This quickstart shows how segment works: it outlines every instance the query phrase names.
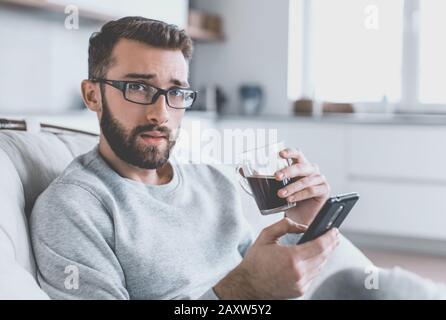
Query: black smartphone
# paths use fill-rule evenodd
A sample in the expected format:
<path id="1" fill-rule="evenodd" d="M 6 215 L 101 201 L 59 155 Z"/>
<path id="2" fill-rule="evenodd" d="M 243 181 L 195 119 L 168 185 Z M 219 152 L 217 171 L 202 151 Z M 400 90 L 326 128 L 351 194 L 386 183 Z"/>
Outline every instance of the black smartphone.
<path id="1" fill-rule="evenodd" d="M 358 193 L 349 193 L 331 197 L 327 200 L 313 221 L 300 239 L 297 244 L 301 244 L 315 239 L 323 234 L 330 229 L 335 227 L 339 228 L 342 223 L 353 207 L 359 199 Z"/>

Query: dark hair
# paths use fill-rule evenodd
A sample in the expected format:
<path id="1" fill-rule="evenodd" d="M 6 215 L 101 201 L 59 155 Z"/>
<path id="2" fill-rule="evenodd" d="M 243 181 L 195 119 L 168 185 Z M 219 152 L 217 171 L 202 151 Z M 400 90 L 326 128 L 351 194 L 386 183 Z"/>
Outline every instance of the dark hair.
<path id="1" fill-rule="evenodd" d="M 120 39 L 126 39 L 138 41 L 157 48 L 174 49 L 180 49 L 188 62 L 192 56 L 193 46 L 191 38 L 186 34 L 185 30 L 180 30 L 177 26 L 160 21 L 149 19 L 142 17 L 125 17 L 118 20 L 109 22 L 104 25 L 99 32 L 93 33 L 89 41 L 89 50 L 88 67 L 89 79 L 105 77 L 107 70 L 111 63 L 111 56 L 113 48 Z"/>

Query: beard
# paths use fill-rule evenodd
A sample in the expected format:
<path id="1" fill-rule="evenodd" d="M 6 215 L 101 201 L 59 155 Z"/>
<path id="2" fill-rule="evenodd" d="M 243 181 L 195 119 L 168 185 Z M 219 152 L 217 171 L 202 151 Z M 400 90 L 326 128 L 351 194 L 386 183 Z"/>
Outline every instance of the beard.
<path id="1" fill-rule="evenodd" d="M 104 94 L 102 96 L 102 106 L 103 112 L 100 121 L 101 130 L 110 147 L 116 155 L 123 161 L 134 166 L 145 169 L 156 169 L 165 165 L 169 159 L 170 153 L 176 142 L 177 136 L 174 136 L 171 129 L 151 124 L 138 126 L 132 129 L 129 133 L 121 123 L 117 119 L 112 116 Z M 140 134 L 146 131 L 152 131 L 157 130 L 166 136 L 166 144 L 162 143 L 157 145 L 149 145 L 139 142 Z"/>

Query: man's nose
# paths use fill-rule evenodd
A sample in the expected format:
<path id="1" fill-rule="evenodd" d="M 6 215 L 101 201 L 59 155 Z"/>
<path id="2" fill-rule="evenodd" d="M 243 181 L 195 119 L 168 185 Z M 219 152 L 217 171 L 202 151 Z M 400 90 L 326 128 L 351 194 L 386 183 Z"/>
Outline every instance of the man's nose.
<path id="1" fill-rule="evenodd" d="M 169 119 L 168 105 L 167 104 L 166 98 L 164 95 L 160 95 L 157 99 L 154 104 L 147 106 L 146 111 L 146 116 L 149 121 L 157 123 L 158 125 L 166 123 Z"/>

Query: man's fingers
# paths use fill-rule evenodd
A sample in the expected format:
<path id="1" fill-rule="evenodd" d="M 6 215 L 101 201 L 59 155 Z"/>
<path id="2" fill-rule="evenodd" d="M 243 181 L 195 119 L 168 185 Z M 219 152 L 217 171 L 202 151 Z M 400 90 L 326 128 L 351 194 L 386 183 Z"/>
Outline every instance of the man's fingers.
<path id="1" fill-rule="evenodd" d="M 301 245 L 296 246 L 295 251 L 298 253 L 299 259 L 305 260 L 310 259 L 319 255 L 326 257 L 334 250 L 339 243 L 340 239 L 339 232 L 336 228 L 332 228 L 321 236 L 311 241 L 309 241 Z"/>
<path id="2" fill-rule="evenodd" d="M 321 197 L 328 194 L 329 192 L 329 186 L 326 184 L 323 184 L 315 186 L 310 186 L 289 196 L 286 198 L 288 202 L 296 202 L 305 200 L 318 197 Z"/>
<path id="3" fill-rule="evenodd" d="M 303 294 L 306 292 L 313 279 L 318 276 L 328 260 L 327 255 L 323 254 L 319 254 L 315 256 L 306 260 L 301 260 L 299 257 L 298 269 L 299 267 L 299 274 L 303 276 L 295 283 L 296 288 L 295 289 Z"/>
<path id="4" fill-rule="evenodd" d="M 316 164 L 306 163 L 297 163 L 279 170 L 275 173 L 276 180 L 282 180 L 286 178 L 288 178 L 303 177 L 312 175 L 319 174 L 319 168 Z"/>
<path id="5" fill-rule="evenodd" d="M 289 184 L 285 187 L 279 190 L 278 192 L 278 196 L 281 197 L 287 197 L 291 196 L 291 195 L 311 186 L 315 186 L 328 183 L 327 182 L 325 176 L 317 174 L 318 175 L 307 176 L 309 177 L 304 177 L 294 182 Z"/>
<path id="6" fill-rule="evenodd" d="M 323 267 L 327 263 L 327 258 L 322 256 L 323 255 L 318 255 L 308 260 L 304 260 L 300 262 L 299 274 L 303 275 L 295 284 L 296 288 L 295 289 L 303 294 L 306 292 L 313 279 L 319 275 Z"/>
<path id="7" fill-rule="evenodd" d="M 284 218 L 274 224 L 263 229 L 259 236 L 259 240 L 263 243 L 272 243 L 278 240 L 282 236 L 288 233 L 301 233 L 306 231 L 307 226 L 297 223 L 288 218 Z"/>
<path id="8" fill-rule="evenodd" d="M 299 280 L 296 284 L 297 287 L 304 293 L 306 292 L 313 279 L 320 274 L 320 270 L 322 269 L 316 268 L 312 268 L 314 269 L 310 269 L 305 273 L 304 277 Z"/>
<path id="9" fill-rule="evenodd" d="M 287 148 L 285 149 L 280 151 L 279 154 L 281 157 L 285 159 L 289 159 L 293 160 L 293 163 L 307 163 L 308 161 L 304 155 L 302 151 L 296 148 Z"/>
<path id="10" fill-rule="evenodd" d="M 317 273 L 316 274 L 320 272 L 325 265 L 328 259 L 328 258 L 323 255 L 318 255 L 303 261 L 304 264 L 309 273 L 313 272 Z"/>

